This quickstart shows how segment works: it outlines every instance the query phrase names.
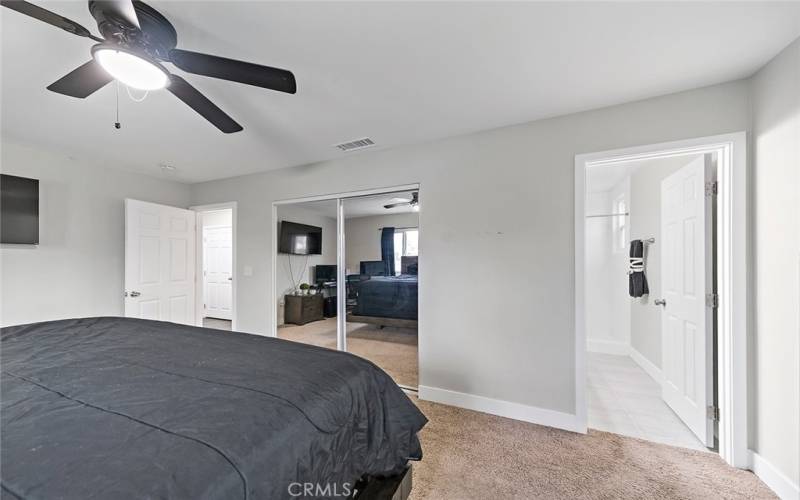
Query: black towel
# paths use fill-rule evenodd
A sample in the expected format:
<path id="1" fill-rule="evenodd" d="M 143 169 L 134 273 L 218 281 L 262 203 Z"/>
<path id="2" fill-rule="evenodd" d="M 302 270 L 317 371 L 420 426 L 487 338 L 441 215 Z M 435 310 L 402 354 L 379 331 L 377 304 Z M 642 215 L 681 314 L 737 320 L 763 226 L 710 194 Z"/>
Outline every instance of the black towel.
<path id="1" fill-rule="evenodd" d="M 644 271 L 644 242 L 641 240 L 633 240 L 630 242 L 629 259 L 629 295 L 632 297 L 640 297 L 649 294 L 649 290 L 647 280 Z"/>

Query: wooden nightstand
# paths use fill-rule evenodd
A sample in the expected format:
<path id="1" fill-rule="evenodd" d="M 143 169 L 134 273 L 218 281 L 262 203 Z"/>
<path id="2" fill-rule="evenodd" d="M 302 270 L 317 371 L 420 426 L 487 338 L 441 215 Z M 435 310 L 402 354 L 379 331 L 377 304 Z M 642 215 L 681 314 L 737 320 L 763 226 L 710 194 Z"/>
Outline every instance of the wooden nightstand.
<path id="1" fill-rule="evenodd" d="M 303 325 L 310 322 L 324 319 L 323 310 L 323 298 L 321 294 L 313 295 L 287 295 L 284 297 L 285 303 L 284 317 L 285 323 Z"/>

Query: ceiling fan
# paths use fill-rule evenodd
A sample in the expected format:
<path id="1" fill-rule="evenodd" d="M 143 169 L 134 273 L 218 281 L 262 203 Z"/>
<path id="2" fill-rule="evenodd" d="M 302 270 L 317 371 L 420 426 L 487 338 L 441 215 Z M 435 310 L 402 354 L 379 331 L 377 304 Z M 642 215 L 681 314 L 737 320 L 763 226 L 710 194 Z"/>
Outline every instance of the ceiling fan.
<path id="1" fill-rule="evenodd" d="M 99 42 L 91 48 L 92 59 L 47 87 L 51 91 L 78 98 L 85 98 L 115 79 L 130 87 L 147 91 L 165 88 L 226 134 L 244 130 L 239 124 L 180 76 L 168 72 L 161 62 L 168 62 L 185 72 L 247 84 L 292 94 L 296 93 L 296 81 L 291 71 L 206 54 L 177 49 L 177 33 L 171 23 L 153 8 L 138 0 L 92 0 L 88 2 L 89 11 L 96 21 L 102 37 L 97 37 L 78 23 L 23 0 L 0 0 L 3 6 L 62 29 L 73 34 Z"/>
<path id="2" fill-rule="evenodd" d="M 395 198 L 390 201 L 395 201 L 397 202 L 384 205 L 384 209 L 390 209 L 399 207 L 404 206 L 410 206 L 414 209 L 418 208 L 419 199 L 418 195 L 420 194 L 416 191 L 411 193 L 412 199 L 399 198 Z"/>

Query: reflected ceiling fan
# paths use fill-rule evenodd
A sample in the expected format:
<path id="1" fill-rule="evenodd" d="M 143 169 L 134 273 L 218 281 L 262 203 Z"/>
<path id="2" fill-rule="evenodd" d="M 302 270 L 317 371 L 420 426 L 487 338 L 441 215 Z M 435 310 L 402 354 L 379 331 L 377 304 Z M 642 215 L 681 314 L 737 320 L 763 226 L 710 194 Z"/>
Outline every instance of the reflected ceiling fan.
<path id="1" fill-rule="evenodd" d="M 410 206 L 415 209 L 418 207 L 419 199 L 418 195 L 420 194 L 416 191 L 411 193 L 411 199 L 401 198 L 395 198 L 390 201 L 395 201 L 397 202 L 384 205 L 384 209 L 390 209 L 405 206 Z"/>
<path id="2" fill-rule="evenodd" d="M 47 87 L 51 91 L 78 98 L 86 98 L 115 79 L 130 87 L 147 91 L 165 88 L 226 134 L 244 130 L 240 125 L 180 76 L 169 73 L 161 62 L 168 62 L 186 72 L 260 87 L 292 94 L 296 93 L 296 81 L 291 71 L 206 54 L 177 49 L 177 33 L 171 23 L 153 8 L 138 0 L 92 0 L 88 2 L 89 11 L 96 21 L 102 37 L 95 36 L 80 24 L 23 0 L 0 0 L 0 5 L 62 29 L 73 34 L 99 42 L 91 48 L 92 59 Z"/>

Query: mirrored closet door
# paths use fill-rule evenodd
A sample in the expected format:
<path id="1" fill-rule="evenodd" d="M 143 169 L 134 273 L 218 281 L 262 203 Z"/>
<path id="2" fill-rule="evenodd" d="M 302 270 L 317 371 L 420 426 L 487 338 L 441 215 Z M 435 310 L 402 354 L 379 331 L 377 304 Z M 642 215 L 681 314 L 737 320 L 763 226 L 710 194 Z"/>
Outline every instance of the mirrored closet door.
<path id="1" fill-rule="evenodd" d="M 418 382 L 418 283 L 419 213 L 418 190 L 411 190 L 343 199 L 345 280 L 346 285 L 345 300 L 346 311 L 345 322 L 346 344 L 348 351 L 372 361 L 383 369 L 401 386 L 416 389 Z"/>
<path id="2" fill-rule="evenodd" d="M 415 391 L 418 385 L 418 292 L 420 233 L 419 228 L 420 204 L 418 188 L 328 199 L 277 203 L 275 211 L 276 218 L 275 295 L 278 338 L 346 351 L 371 361 L 388 373 L 402 387 Z"/>
<path id="3" fill-rule="evenodd" d="M 327 200 L 282 204 L 277 206 L 277 249 L 275 277 L 276 316 L 278 320 L 277 336 L 284 339 L 333 349 L 337 349 L 337 287 L 336 282 L 337 256 L 337 200 Z"/>

